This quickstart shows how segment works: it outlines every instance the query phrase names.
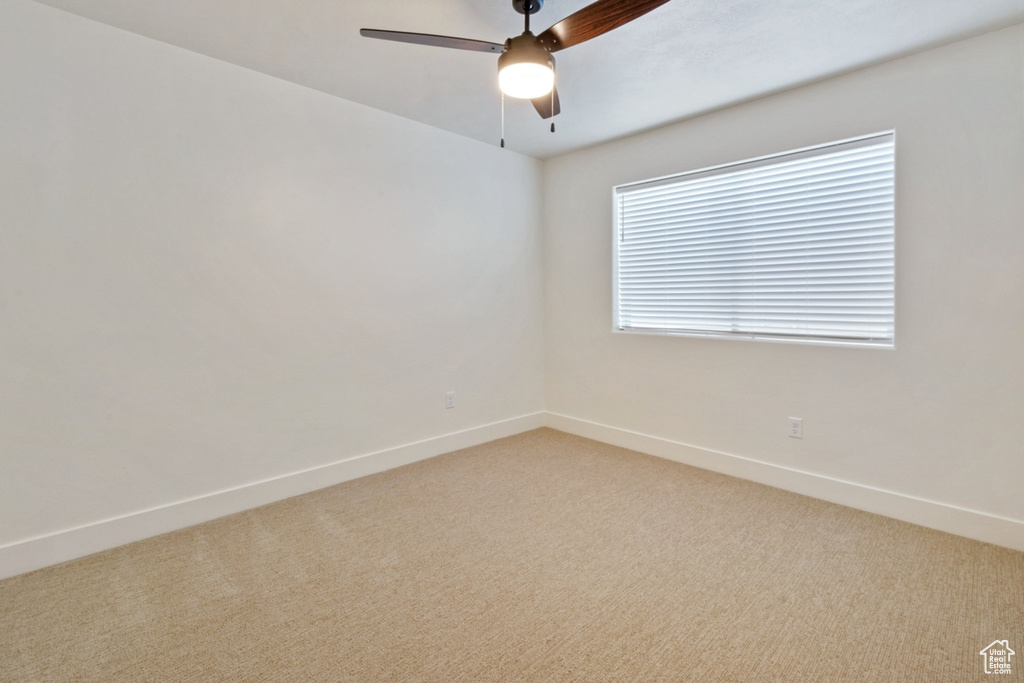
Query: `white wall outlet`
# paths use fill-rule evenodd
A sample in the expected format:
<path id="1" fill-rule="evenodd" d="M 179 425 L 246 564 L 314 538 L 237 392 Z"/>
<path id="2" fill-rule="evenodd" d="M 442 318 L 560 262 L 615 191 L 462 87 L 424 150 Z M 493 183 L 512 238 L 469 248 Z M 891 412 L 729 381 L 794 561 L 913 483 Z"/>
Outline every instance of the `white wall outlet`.
<path id="1" fill-rule="evenodd" d="M 453 409 L 455 406 L 455 391 L 448 391 L 445 396 L 445 405 L 446 409 Z"/>
<path id="2" fill-rule="evenodd" d="M 794 438 L 802 438 L 802 418 L 788 417 L 789 423 L 788 436 Z"/>

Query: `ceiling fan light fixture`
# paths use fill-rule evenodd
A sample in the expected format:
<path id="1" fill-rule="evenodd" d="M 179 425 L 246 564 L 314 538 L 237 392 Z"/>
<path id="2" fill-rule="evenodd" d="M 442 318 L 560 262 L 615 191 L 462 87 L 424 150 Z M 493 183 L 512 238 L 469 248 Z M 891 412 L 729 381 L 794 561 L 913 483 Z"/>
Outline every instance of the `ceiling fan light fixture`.
<path id="1" fill-rule="evenodd" d="M 554 79 L 554 72 L 545 65 L 526 62 L 508 65 L 499 72 L 499 84 L 502 91 L 510 97 L 525 99 L 533 99 L 550 93 L 553 87 Z"/>
<path id="2" fill-rule="evenodd" d="M 503 93 L 511 97 L 525 99 L 533 99 L 550 93 L 554 85 L 554 60 L 549 51 L 539 45 L 535 36 L 528 32 L 518 37 L 509 39 L 506 44 L 506 50 L 498 59 L 499 86 Z"/>

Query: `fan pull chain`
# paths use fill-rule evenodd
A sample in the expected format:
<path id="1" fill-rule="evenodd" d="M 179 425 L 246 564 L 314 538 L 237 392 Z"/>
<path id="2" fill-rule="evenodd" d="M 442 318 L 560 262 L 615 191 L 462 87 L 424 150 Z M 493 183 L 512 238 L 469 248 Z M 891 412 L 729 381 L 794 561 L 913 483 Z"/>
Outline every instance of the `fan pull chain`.
<path id="1" fill-rule="evenodd" d="M 551 114 L 552 120 L 550 128 L 550 132 L 553 133 L 555 132 L 555 127 L 554 118 L 555 114 L 554 103 L 554 97 L 555 89 L 554 84 L 550 94 L 550 98 Z"/>
<path id="2" fill-rule="evenodd" d="M 501 99 L 501 148 L 505 147 L 504 131 L 505 127 L 505 96 L 502 90 Z"/>

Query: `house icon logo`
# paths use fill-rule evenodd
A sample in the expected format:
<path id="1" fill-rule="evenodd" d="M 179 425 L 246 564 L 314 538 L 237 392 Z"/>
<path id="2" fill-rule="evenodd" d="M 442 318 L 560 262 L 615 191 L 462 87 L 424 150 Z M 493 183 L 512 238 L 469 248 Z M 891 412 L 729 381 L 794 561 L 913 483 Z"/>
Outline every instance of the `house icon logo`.
<path id="1" fill-rule="evenodd" d="M 1008 646 L 1008 640 L 995 640 L 979 653 L 985 658 L 984 671 L 985 674 L 1011 674 L 1011 659 L 1016 653 Z"/>

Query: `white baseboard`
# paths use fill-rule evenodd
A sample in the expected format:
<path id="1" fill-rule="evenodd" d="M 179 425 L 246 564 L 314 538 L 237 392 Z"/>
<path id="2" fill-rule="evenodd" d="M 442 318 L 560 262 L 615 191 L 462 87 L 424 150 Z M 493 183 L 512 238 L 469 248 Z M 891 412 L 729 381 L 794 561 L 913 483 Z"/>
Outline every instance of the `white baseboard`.
<path id="1" fill-rule="evenodd" d="M 545 413 L 538 412 L 383 450 L 189 499 L 14 542 L 0 547 L 0 579 L 56 564 L 129 543 L 186 527 L 432 457 L 545 426 Z"/>
<path id="2" fill-rule="evenodd" d="M 550 412 L 538 412 L 383 450 L 189 499 L 10 543 L 0 547 L 0 579 L 20 574 L 281 500 L 460 449 L 545 426 L 568 433 L 882 515 L 1024 552 L 1024 522 L 859 484 Z"/>
<path id="3" fill-rule="evenodd" d="M 554 413 L 548 411 L 545 424 L 550 428 L 682 463 L 725 474 L 946 532 L 1018 550 L 1024 551 L 1024 521 L 1012 519 L 911 496 L 687 444 Z"/>

